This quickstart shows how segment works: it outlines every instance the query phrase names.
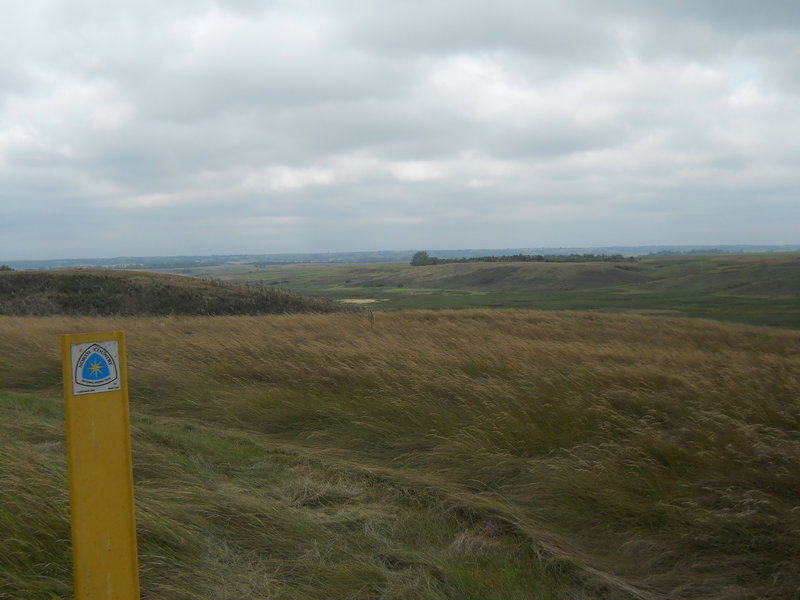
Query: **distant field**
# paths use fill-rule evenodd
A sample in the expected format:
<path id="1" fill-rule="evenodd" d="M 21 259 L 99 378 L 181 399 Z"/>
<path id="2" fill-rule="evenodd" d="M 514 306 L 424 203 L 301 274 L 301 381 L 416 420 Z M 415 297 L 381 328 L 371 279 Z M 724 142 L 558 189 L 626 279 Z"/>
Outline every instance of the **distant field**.
<path id="1" fill-rule="evenodd" d="M 35 600 L 72 597 L 58 333 L 123 329 L 127 332 L 143 600 L 217 600 L 248 598 L 359 600 L 624 600 L 780 600 L 796 597 L 800 584 L 800 332 L 698 320 L 584 313 L 495 310 L 357 314 L 117 318 L 57 317 L 0 317 L 0 515 L 0 598 Z"/>
<path id="2" fill-rule="evenodd" d="M 708 318 L 760 325 L 800 328 L 800 253 L 753 254 L 662 258 L 644 258 L 634 263 L 543 264 L 539 263 L 470 263 L 418 267 L 397 263 L 359 265 L 317 264 L 278 265 L 261 268 L 226 266 L 182 271 L 248 285 L 280 288 L 302 294 L 341 300 L 375 300 L 368 305 L 371 310 L 507 308 L 529 308 L 545 310 L 585 310 L 622 313 L 661 314 Z"/>

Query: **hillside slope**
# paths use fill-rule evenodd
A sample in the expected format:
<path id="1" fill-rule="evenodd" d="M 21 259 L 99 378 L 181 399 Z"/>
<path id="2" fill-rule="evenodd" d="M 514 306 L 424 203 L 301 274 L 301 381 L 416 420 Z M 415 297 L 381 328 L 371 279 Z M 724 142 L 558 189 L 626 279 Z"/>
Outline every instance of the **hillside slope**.
<path id="1" fill-rule="evenodd" d="M 173 275 L 103 270 L 44 271 L 0 272 L 0 314 L 13 315 L 156 315 L 179 314 L 184 315 L 273 314 L 315 312 L 322 313 L 352 311 L 353 308 L 328 300 L 306 297 L 280 290 L 251 289 L 246 287 Z"/>
<path id="2" fill-rule="evenodd" d="M 124 329 L 127 333 L 145 599 L 187 600 L 238 597 L 462 600 L 639 598 L 665 600 L 776 600 L 795 597 L 800 586 L 800 378 L 800 332 L 683 319 L 525 311 L 443 311 L 362 315 L 287 315 L 270 317 L 158 318 L 54 318 L 0 317 L 0 445 L 0 597 L 38 599 L 66 596 L 70 568 L 66 540 L 58 333 Z"/>
<path id="3" fill-rule="evenodd" d="M 754 296 L 778 298 L 800 298 L 800 253 L 782 253 L 780 254 L 725 255 L 702 257 L 677 257 L 666 259 L 650 259 L 642 262 L 648 281 L 647 288 L 668 291 L 674 290 L 713 293 L 725 293 L 743 296 Z"/>
<path id="4" fill-rule="evenodd" d="M 220 277 L 233 280 L 252 280 L 307 289 L 332 289 L 336 287 L 395 288 L 455 290 L 479 292 L 496 291 L 537 293 L 617 287 L 648 291 L 727 293 L 768 297 L 800 297 L 800 253 L 727 255 L 643 258 L 634 263 L 591 262 L 583 263 L 542 263 L 530 262 L 508 263 L 457 263 L 416 267 L 404 264 L 350 265 L 279 265 L 245 273 L 219 271 Z"/>
<path id="5" fill-rule="evenodd" d="M 597 263 L 510 263 L 506 264 L 488 263 L 455 263 L 440 265 L 414 267 L 390 276 L 374 271 L 356 272 L 351 278 L 351 284 L 366 286 L 383 286 L 421 288 L 531 292 L 555 290 L 581 289 L 638 283 L 646 280 L 639 267 L 633 264 Z"/>
<path id="6" fill-rule="evenodd" d="M 215 276 L 231 281 L 288 289 L 299 293 L 368 303 L 377 310 L 418 309 L 530 308 L 549 310 L 583 310 L 699 317 L 771 326 L 800 328 L 800 253 L 724 255 L 643 258 L 634 263 L 466 263 L 414 267 L 407 264 L 357 265 L 335 265 L 313 264 L 272 266 L 244 271 L 228 268 L 213 272 Z"/>

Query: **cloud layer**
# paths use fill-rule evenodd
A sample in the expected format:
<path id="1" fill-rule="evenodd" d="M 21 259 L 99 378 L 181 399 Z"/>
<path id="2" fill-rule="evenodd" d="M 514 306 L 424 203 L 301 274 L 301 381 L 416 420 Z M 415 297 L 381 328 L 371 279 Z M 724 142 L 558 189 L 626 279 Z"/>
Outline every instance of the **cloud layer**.
<path id="1" fill-rule="evenodd" d="M 539 2 L 504 0 L 491 3 L 471 1 L 229 1 L 121 2 L 34 0 L 8 9 L 0 33 L 0 259 L 102 256 L 471 247 L 511 247 L 705 243 L 797 243 L 800 218 L 800 70 L 800 14 L 794 2 L 674 2 L 657 7 L 632 0 Z"/>

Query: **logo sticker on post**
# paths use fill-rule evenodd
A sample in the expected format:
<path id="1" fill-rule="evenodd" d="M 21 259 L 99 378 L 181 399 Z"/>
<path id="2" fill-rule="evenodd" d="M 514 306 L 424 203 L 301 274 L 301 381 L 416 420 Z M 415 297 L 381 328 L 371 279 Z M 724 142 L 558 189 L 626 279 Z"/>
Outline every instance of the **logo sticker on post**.
<path id="1" fill-rule="evenodd" d="M 118 342 L 114 340 L 71 345 L 71 357 L 74 375 L 73 382 L 73 395 L 111 391 L 117 391 L 121 389 L 118 365 L 119 361 L 119 355 Z"/>

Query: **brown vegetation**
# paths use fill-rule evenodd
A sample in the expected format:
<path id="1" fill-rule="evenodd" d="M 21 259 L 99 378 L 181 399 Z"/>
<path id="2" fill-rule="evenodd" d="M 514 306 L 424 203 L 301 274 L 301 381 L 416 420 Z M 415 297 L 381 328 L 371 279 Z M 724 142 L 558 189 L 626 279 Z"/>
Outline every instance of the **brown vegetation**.
<path id="1" fill-rule="evenodd" d="M 0 273 L 0 314 L 15 315 L 52 315 L 57 314 L 80 315 L 180 315 L 275 314 L 306 312 L 326 313 L 353 310 L 334 301 L 305 297 L 285 291 L 238 286 L 215 281 L 160 274 L 102 270 L 72 270 L 46 272 L 28 271 Z"/>
<path id="2" fill-rule="evenodd" d="M 56 340 L 60 332 L 117 329 L 127 330 L 133 411 L 150 423 L 172 422 L 219 427 L 348 471 L 384 478 L 492 519 L 493 526 L 531 540 L 540 550 L 599 578 L 614 587 L 644 598 L 773 599 L 796 597 L 800 581 L 800 333 L 695 320 L 520 311 L 375 314 L 373 327 L 360 315 L 307 315 L 263 317 L 100 319 L 78 318 L 0 318 L 1 388 L 57 396 L 60 384 Z M 476 551 L 491 543 L 491 536 L 471 528 L 453 533 L 451 551 Z M 296 501 L 303 505 L 325 505 L 333 491 L 311 490 Z M 246 531 L 238 515 L 219 505 L 215 518 Z M 148 460 L 140 443 L 135 462 L 141 470 Z M 381 598 L 380 588 L 353 597 Z"/>

